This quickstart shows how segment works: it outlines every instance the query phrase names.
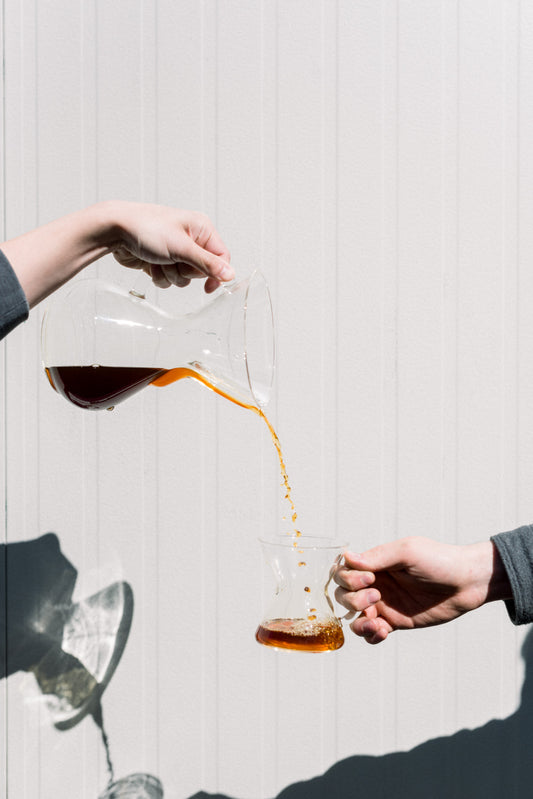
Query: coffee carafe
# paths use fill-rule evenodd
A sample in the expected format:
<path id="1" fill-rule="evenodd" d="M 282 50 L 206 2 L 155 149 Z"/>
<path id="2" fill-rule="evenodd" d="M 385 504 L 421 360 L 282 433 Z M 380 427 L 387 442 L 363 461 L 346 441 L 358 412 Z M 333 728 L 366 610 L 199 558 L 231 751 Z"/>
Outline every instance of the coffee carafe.
<path id="1" fill-rule="evenodd" d="M 263 275 L 257 270 L 245 279 L 222 285 L 207 304 L 195 312 L 182 315 L 172 315 L 148 301 L 143 294 L 90 278 L 75 281 L 52 302 L 43 319 L 41 339 L 43 364 L 52 387 L 68 400 L 81 408 L 96 410 L 112 408 L 148 385 L 163 386 L 185 377 L 196 379 L 237 404 L 261 410 L 269 403 L 274 371 L 274 338 L 272 309 L 269 290 Z"/>

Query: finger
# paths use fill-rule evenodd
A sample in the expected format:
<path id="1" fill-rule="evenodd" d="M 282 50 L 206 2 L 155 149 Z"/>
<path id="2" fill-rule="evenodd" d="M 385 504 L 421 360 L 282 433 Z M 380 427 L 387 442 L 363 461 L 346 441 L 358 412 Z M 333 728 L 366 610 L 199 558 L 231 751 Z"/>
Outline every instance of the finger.
<path id="1" fill-rule="evenodd" d="M 191 278 L 205 278 L 205 273 L 195 267 L 188 264 L 180 264 L 164 265 L 144 263 L 138 259 L 132 259 L 128 264 L 122 257 L 119 262 L 124 266 L 137 269 L 142 269 L 153 281 L 158 288 L 167 288 L 173 285 L 179 287 L 187 287 L 191 282 Z M 208 294 L 219 288 L 220 284 L 219 280 L 212 278 L 207 278 L 204 289 Z"/>
<path id="2" fill-rule="evenodd" d="M 210 227 L 207 237 L 200 235 L 195 238 L 195 242 L 203 248 L 211 253 L 220 257 L 224 260 L 229 263 L 230 259 L 230 253 L 216 229 Z"/>
<path id="3" fill-rule="evenodd" d="M 185 242 L 181 241 L 181 250 L 179 258 L 176 258 L 176 262 L 182 261 L 192 266 L 197 268 L 207 276 L 215 279 L 219 282 L 225 282 L 234 279 L 235 275 L 234 270 L 226 259 L 213 253 L 199 245 L 191 239 Z"/>
<path id="4" fill-rule="evenodd" d="M 378 618 L 379 615 L 378 608 L 377 604 L 374 604 L 365 609 L 362 613 L 363 616 L 368 619 L 374 619 Z"/>
<path id="5" fill-rule="evenodd" d="M 336 570 L 333 577 L 334 581 L 340 586 L 348 590 L 358 590 L 372 585 L 375 581 L 375 576 L 372 572 L 364 571 L 360 571 L 353 568 L 350 568 L 345 565 L 341 565 Z"/>
<path id="6" fill-rule="evenodd" d="M 374 645 L 385 641 L 392 629 L 381 616 L 374 619 L 370 619 L 363 615 L 353 621 L 349 626 L 355 634 L 365 639 L 367 643 Z"/>
<path id="7" fill-rule="evenodd" d="M 192 278 L 206 278 L 205 272 L 194 266 L 182 262 L 168 266 L 163 266 L 164 271 L 167 278 L 173 285 L 180 287 L 184 287 L 190 284 Z M 220 282 L 217 278 L 208 277 L 204 285 L 204 289 L 207 294 L 211 293 L 220 287 Z"/>
<path id="8" fill-rule="evenodd" d="M 123 266 L 134 269 L 144 269 L 146 264 L 137 256 L 133 254 L 127 249 L 123 247 L 119 247 L 113 252 L 113 256 L 117 262 Z"/>
<path id="9" fill-rule="evenodd" d="M 335 590 L 335 597 L 338 603 L 350 611 L 356 611 L 361 612 L 380 601 L 381 597 L 380 592 L 373 588 L 367 590 L 355 591 L 347 591 L 340 587 Z"/>
<path id="10" fill-rule="evenodd" d="M 217 279 L 213 278 L 208 278 L 204 285 L 204 290 L 208 295 L 220 287 L 220 283 Z"/>
<path id="11" fill-rule="evenodd" d="M 405 568 L 409 563 L 409 558 L 410 552 L 408 543 L 408 539 L 402 539 L 382 545 L 379 545 L 360 554 L 351 553 L 349 552 L 344 554 L 345 563 L 352 568 L 359 570 L 378 571 Z"/>
<path id="12" fill-rule="evenodd" d="M 176 264 L 172 265 L 162 265 L 161 269 L 170 286 L 171 284 L 181 288 L 189 285 L 192 277 L 205 276 L 196 269 L 192 268 L 185 264 Z"/>
<path id="13" fill-rule="evenodd" d="M 150 276 L 155 286 L 162 289 L 167 288 L 171 285 L 165 275 L 162 266 L 151 264 L 144 267 L 143 271 Z"/>
<path id="14" fill-rule="evenodd" d="M 179 287 L 184 287 L 190 284 L 192 278 L 206 278 L 205 273 L 197 268 L 187 264 L 181 263 L 167 267 L 163 267 L 166 276 L 172 285 Z M 221 284 L 217 278 L 208 277 L 205 282 L 204 287 L 205 292 L 209 294 L 219 288 Z"/>
<path id="15" fill-rule="evenodd" d="M 164 268 L 168 271 L 169 279 L 174 272 L 178 274 L 180 278 L 188 279 L 205 277 L 205 272 L 198 267 L 181 260 L 171 264 L 163 264 Z"/>
<path id="16" fill-rule="evenodd" d="M 182 237 L 175 248 L 175 252 L 170 253 L 171 258 L 175 255 L 175 260 L 168 263 L 156 263 L 148 261 L 124 248 L 118 248 L 113 254 L 115 259 L 123 266 L 136 269 L 142 269 L 151 276 L 157 286 L 164 289 L 170 285 L 184 286 L 189 284 L 182 281 L 194 278 L 208 277 L 205 290 L 209 293 L 215 290 L 221 282 L 226 282 L 235 278 L 235 273 L 228 260 L 229 254 L 223 258 L 205 250 L 188 237 Z M 164 281 L 161 268 L 167 269 L 167 276 Z"/>
<path id="17" fill-rule="evenodd" d="M 219 256 L 213 254 L 197 246 L 196 254 L 202 262 L 205 271 L 208 276 L 220 282 L 226 282 L 235 278 L 235 273 L 228 261 Z"/>

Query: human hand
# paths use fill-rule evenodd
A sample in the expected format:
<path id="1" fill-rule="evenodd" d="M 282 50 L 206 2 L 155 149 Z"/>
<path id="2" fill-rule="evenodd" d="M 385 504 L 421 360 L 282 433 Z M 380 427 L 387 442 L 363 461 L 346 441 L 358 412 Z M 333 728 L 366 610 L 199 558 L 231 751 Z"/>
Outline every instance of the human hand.
<path id="1" fill-rule="evenodd" d="M 118 238 L 111 248 L 115 259 L 123 266 L 142 270 L 149 275 L 157 287 L 164 288 L 174 285 L 181 287 L 188 285 L 192 278 L 207 277 L 204 288 L 207 293 L 214 291 L 221 283 L 234 278 L 234 272 L 229 263 L 231 255 L 208 217 L 201 213 L 176 209 L 164 206 L 121 202 L 109 204 L 113 206 L 110 216 L 116 219 L 114 230 Z"/>
<path id="2" fill-rule="evenodd" d="M 360 615 L 350 625 L 353 632 L 372 644 L 381 643 L 394 630 L 424 627 L 445 623 L 489 601 L 511 598 L 509 581 L 496 549 L 490 541 L 462 546 L 444 544 L 425 538 L 409 537 L 371 549 L 362 554 L 345 553 L 344 563 L 337 568 L 334 578 L 338 585 L 335 595 L 338 602 L 352 612 L 360 611 Z"/>

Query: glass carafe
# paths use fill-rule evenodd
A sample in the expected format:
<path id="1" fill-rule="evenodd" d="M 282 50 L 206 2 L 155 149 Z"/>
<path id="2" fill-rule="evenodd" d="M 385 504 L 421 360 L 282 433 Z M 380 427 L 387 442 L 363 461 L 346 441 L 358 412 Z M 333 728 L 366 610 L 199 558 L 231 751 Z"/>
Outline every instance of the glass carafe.
<path id="1" fill-rule="evenodd" d="M 43 363 L 51 385 L 63 396 L 77 406 L 88 409 L 110 409 L 148 385 L 163 386 L 185 377 L 193 377 L 239 405 L 262 409 L 269 402 L 274 370 L 274 341 L 272 308 L 268 287 L 262 274 L 257 270 L 246 279 L 221 286 L 211 300 L 197 312 L 174 316 L 146 300 L 144 295 L 105 283 L 97 279 L 83 279 L 74 282 L 55 299 L 43 319 L 41 341 Z"/>
<path id="2" fill-rule="evenodd" d="M 346 544 L 324 537 L 281 535 L 272 540 L 260 540 L 266 561 L 273 571 L 276 582 L 275 593 L 256 632 L 256 640 L 261 644 L 281 649 L 289 649 L 307 652 L 325 652 L 339 649 L 345 643 L 341 621 L 336 615 L 327 590 L 334 571 L 346 548 Z"/>

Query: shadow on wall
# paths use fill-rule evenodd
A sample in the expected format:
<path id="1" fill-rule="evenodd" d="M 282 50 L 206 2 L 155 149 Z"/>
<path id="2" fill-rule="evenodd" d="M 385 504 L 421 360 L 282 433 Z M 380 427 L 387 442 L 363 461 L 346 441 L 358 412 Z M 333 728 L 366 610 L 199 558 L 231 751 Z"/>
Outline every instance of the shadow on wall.
<path id="1" fill-rule="evenodd" d="M 494 720 L 477 729 L 460 731 L 453 735 L 428 741 L 409 751 L 377 756 L 354 756 L 338 762 L 322 776 L 288 786 L 275 799 L 330 799 L 334 797 L 370 796 L 374 799 L 499 799 L 522 799 L 533 794 L 533 628 L 525 639 L 522 650 L 526 668 L 520 706 L 514 714 L 503 720 Z M 199 792 L 189 799 L 229 799 L 229 797 Z"/>
<path id="2" fill-rule="evenodd" d="M 100 699 L 116 668 L 126 645 L 133 614 L 133 596 L 130 586 L 123 582 L 113 583 L 92 596 L 77 603 L 71 602 L 78 572 L 61 552 L 57 535 L 50 533 L 33 540 L 0 545 L 0 577 L 6 590 L 0 591 L 0 679 L 19 671 L 32 672 L 46 701 L 54 726 L 65 731 L 77 724 L 89 713 L 101 727 L 101 712 Z"/>
<path id="3" fill-rule="evenodd" d="M 104 727 L 101 701 L 102 695 L 116 669 L 126 645 L 133 617 L 133 593 L 128 583 L 116 582 L 80 602 L 73 603 L 72 597 L 78 572 L 61 552 L 58 538 L 52 532 L 33 540 L 0 545 L 0 679 L 22 670 L 33 673 L 50 713 L 51 721 L 58 730 L 69 730 L 90 714 L 100 730 L 105 751 L 109 776 L 108 783 L 99 799 L 163 799 L 163 787 L 157 778 L 148 774 L 134 773 L 115 781 L 108 740 Z"/>
<path id="4" fill-rule="evenodd" d="M 53 722 L 58 729 L 69 729 L 90 713 L 103 732 L 100 700 L 124 650 L 132 620 L 133 595 L 128 583 L 116 582 L 77 604 L 71 601 L 78 572 L 61 553 L 57 537 L 51 533 L 34 540 L 0 546 L 0 580 L 4 579 L 5 591 L 0 591 L 0 678 L 21 670 L 33 673 L 48 705 Z M 339 796 L 371 796 L 375 799 L 498 799 L 502 796 L 519 799 L 531 795 L 533 783 L 533 757 L 530 752 L 533 739 L 533 628 L 525 639 L 522 650 L 526 668 L 520 708 L 508 719 L 492 721 L 479 729 L 467 730 L 426 742 L 409 751 L 377 756 L 353 756 L 337 763 L 322 776 L 288 786 L 275 799 L 328 799 Z M 132 775 L 109 786 L 105 796 L 161 797 L 163 793 L 159 781 L 148 775 Z M 192 799 L 231 799 L 226 796 L 199 792 Z M 111 783 L 113 772 L 104 734 Z M 133 780 L 136 792 L 131 794 Z"/>

